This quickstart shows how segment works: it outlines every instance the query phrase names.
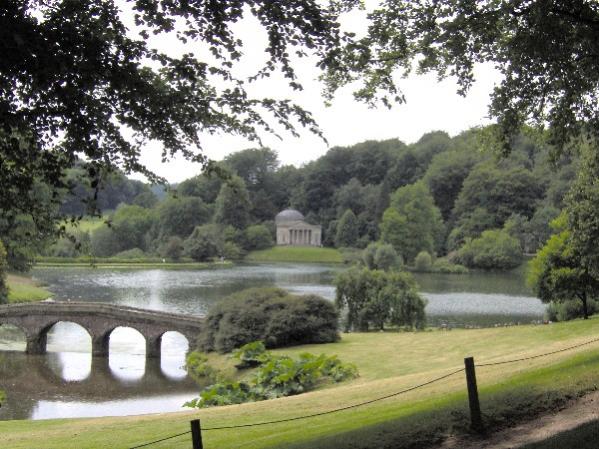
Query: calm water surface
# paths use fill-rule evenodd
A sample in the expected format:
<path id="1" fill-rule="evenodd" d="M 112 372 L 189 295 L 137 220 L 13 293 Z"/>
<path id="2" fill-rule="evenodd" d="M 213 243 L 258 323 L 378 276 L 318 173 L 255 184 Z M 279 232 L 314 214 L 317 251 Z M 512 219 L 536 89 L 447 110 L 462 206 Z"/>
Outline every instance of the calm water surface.
<path id="1" fill-rule="evenodd" d="M 90 356 L 91 340 L 85 330 L 72 323 L 57 323 L 49 333 L 48 354 L 41 356 L 24 355 L 24 337 L 20 331 L 9 326 L 0 326 L 0 387 L 9 393 L 8 399 L 0 408 L 0 419 L 37 419 L 138 414 L 181 410 L 184 402 L 197 396 L 198 388 L 186 375 L 183 366 L 187 343 L 185 338 L 175 333 L 167 333 L 163 339 L 162 356 L 160 360 L 146 360 L 144 338 L 132 328 L 117 328 L 110 338 L 110 358 L 94 358 Z M 216 302 L 233 293 L 249 287 L 278 286 L 297 293 L 314 293 L 333 300 L 335 292 L 332 284 L 335 274 L 345 267 L 322 265 L 294 264 L 241 265 L 233 268 L 196 271 L 191 270 L 59 268 L 38 268 L 33 271 L 34 276 L 49 286 L 55 300 L 98 301 L 165 311 L 202 315 Z M 415 276 L 428 303 L 426 311 L 430 325 L 473 326 L 489 326 L 508 323 L 525 323 L 542 318 L 544 307 L 526 288 L 520 272 L 495 274 L 481 273 L 466 275 L 419 274 Z"/>

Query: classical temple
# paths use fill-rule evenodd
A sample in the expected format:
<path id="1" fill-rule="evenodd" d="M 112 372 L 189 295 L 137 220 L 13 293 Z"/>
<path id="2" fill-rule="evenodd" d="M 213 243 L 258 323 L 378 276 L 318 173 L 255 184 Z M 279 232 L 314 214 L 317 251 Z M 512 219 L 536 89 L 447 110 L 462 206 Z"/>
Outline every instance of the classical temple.
<path id="1" fill-rule="evenodd" d="M 278 245 L 307 246 L 321 246 L 321 241 L 322 229 L 320 225 L 313 225 L 306 222 L 304 217 L 299 211 L 292 209 L 286 209 L 275 216 L 277 246 Z"/>

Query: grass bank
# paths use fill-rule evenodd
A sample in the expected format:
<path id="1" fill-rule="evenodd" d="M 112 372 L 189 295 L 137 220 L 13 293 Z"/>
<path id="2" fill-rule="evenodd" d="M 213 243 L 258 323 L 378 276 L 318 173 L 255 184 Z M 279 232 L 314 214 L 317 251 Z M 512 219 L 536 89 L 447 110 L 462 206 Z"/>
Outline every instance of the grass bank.
<path id="1" fill-rule="evenodd" d="M 201 269 L 224 268 L 233 266 L 233 262 L 228 261 L 208 262 L 194 262 L 190 259 L 185 259 L 178 261 L 164 261 L 160 258 L 123 258 L 113 257 L 101 258 L 79 257 L 75 258 L 53 257 L 40 257 L 36 259 L 36 266 L 41 267 L 87 267 L 110 268 L 153 268 L 176 269 Z"/>
<path id="2" fill-rule="evenodd" d="M 323 412 L 392 394 L 443 375 L 463 366 L 463 358 L 472 355 L 477 363 L 502 361 L 558 350 L 596 338 L 599 318 L 542 326 L 517 326 L 508 328 L 397 333 L 344 334 L 340 342 L 322 345 L 310 345 L 276 352 L 295 354 L 303 351 L 338 355 L 343 361 L 356 363 L 361 375 L 358 379 L 296 396 L 261 402 L 170 414 L 86 419 L 0 422 L 0 447 L 23 448 L 36 447 L 42 440 L 46 449 L 58 449 L 75 447 L 96 448 L 129 447 L 189 430 L 189 419 L 201 418 L 203 427 L 218 427 L 276 420 Z M 441 441 L 447 434 L 465 432 L 468 421 L 464 374 L 459 373 L 439 382 L 368 405 L 310 419 L 249 428 L 206 431 L 203 435 L 205 448 L 292 448 L 296 449 L 335 448 L 414 448 Z M 563 405 L 567 399 L 596 388 L 599 381 L 599 342 L 573 350 L 511 364 L 477 368 L 482 410 L 488 425 L 499 428 L 512 422 Z M 189 436 L 183 436 L 152 447 L 187 448 L 191 445 Z M 222 364 L 231 363 L 223 358 Z"/>
<path id="3" fill-rule="evenodd" d="M 307 247 L 276 246 L 271 248 L 264 250 L 250 252 L 246 257 L 246 261 L 259 262 L 290 262 L 313 263 L 343 263 L 343 258 L 341 252 L 333 248 Z"/>
<path id="4" fill-rule="evenodd" d="M 9 292 L 8 298 L 10 303 L 30 302 L 43 300 L 52 296 L 52 293 L 44 289 L 34 280 L 28 277 L 10 274 L 7 277 Z"/>

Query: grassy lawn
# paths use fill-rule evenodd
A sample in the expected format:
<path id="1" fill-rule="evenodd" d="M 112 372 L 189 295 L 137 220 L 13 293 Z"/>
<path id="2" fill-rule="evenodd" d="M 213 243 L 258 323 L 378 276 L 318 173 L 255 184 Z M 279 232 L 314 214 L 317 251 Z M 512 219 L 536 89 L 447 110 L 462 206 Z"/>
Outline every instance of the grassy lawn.
<path id="1" fill-rule="evenodd" d="M 7 278 L 9 290 L 9 294 L 8 298 L 10 303 L 40 301 L 48 298 L 52 296 L 52 293 L 42 288 L 34 281 L 30 278 L 11 274 L 9 274 Z"/>
<path id="2" fill-rule="evenodd" d="M 259 262 L 293 262 L 316 263 L 339 263 L 343 262 L 342 254 L 337 249 L 333 248 L 277 246 L 269 249 L 251 252 L 247 256 L 245 260 Z"/>
<path id="3" fill-rule="evenodd" d="M 31 448 L 44 440 L 44 448 L 102 448 L 127 447 L 189 430 L 189 419 L 201 417 L 203 427 L 235 425 L 287 418 L 326 411 L 387 395 L 440 376 L 463 366 L 463 358 L 472 355 L 478 363 L 504 360 L 552 351 L 596 338 L 599 318 L 542 326 L 526 326 L 473 330 L 432 331 L 416 333 L 392 333 L 344 334 L 340 343 L 304 346 L 279 352 L 294 354 L 304 351 L 339 355 L 341 360 L 356 363 L 361 375 L 358 379 L 297 396 L 261 402 L 170 414 L 86 419 L 0 422 L 0 447 Z M 393 448 L 413 448 L 440 441 L 446 434 L 466 431 L 468 421 L 464 374 L 459 373 L 440 382 L 369 405 L 311 419 L 265 426 L 204 432 L 204 447 L 211 448 Z M 521 418 L 555 408 L 569 398 L 596 388 L 599 381 L 599 342 L 578 349 L 518 363 L 478 368 L 477 375 L 484 417 L 489 426 L 499 428 Z M 189 436 L 183 436 L 151 447 L 181 449 L 190 447 Z M 222 364 L 231 363 L 222 358 Z"/>

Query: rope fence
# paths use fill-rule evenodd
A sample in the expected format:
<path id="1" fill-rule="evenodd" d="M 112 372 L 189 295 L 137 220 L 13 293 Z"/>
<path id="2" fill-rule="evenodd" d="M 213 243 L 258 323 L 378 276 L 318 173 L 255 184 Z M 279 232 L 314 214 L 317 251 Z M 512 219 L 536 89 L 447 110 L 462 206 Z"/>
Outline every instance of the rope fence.
<path id="1" fill-rule="evenodd" d="M 278 424 L 323 416 L 361 407 L 407 393 L 443 380 L 462 372 L 466 373 L 472 428 L 478 431 L 482 430 L 482 418 L 478 396 L 478 392 L 476 384 L 475 367 L 484 367 L 502 365 L 540 358 L 568 351 L 599 342 L 599 337 L 582 343 L 557 350 L 531 356 L 503 361 L 481 363 L 475 364 L 473 357 L 464 358 L 465 367 L 453 371 L 433 379 L 393 393 L 373 399 L 323 412 L 276 420 L 253 423 L 235 425 L 200 428 L 200 419 L 191 420 L 191 430 L 134 446 L 128 449 L 136 449 L 149 446 L 186 435 L 192 434 L 193 449 L 204 449 L 201 437 L 201 432 L 244 428 Z"/>

